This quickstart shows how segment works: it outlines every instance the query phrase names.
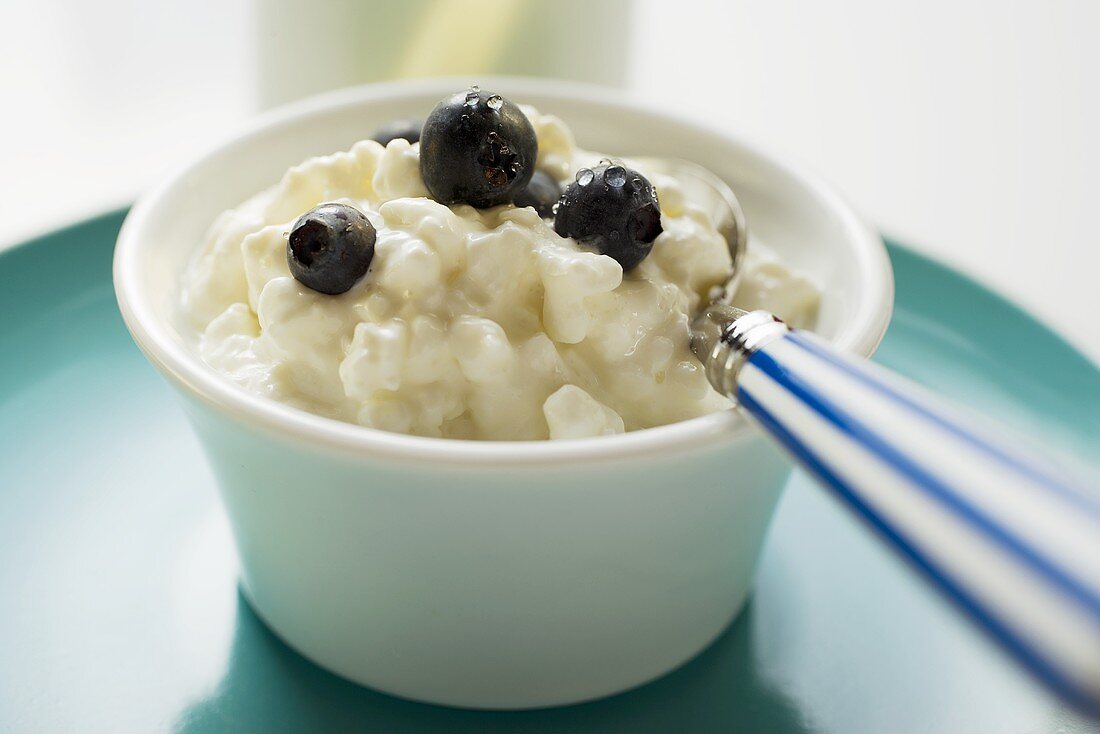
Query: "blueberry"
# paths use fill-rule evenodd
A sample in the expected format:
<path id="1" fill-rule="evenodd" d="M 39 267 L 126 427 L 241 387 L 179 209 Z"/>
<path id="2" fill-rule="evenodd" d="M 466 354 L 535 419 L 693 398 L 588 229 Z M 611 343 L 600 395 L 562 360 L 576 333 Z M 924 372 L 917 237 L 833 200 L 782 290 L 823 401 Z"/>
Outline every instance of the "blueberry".
<path id="1" fill-rule="evenodd" d="M 514 197 L 514 204 L 518 207 L 533 207 L 541 217 L 546 218 L 553 216 L 553 207 L 561 195 L 561 189 L 557 181 L 545 172 L 536 170 L 527 186 Z"/>
<path id="2" fill-rule="evenodd" d="M 555 217 L 555 232 L 564 237 L 570 237 L 617 260 L 626 272 L 635 267 L 651 252 L 653 241 L 662 231 L 660 210 L 655 190 L 649 181 L 639 173 L 618 163 L 604 161 L 592 169 L 585 168 L 578 171 L 575 181 L 568 186 L 559 201 Z"/>
<path id="3" fill-rule="evenodd" d="M 392 121 L 380 127 L 371 135 L 371 139 L 385 146 L 394 139 L 403 138 L 411 144 L 420 141 L 422 121 L 401 119 Z"/>
<path id="4" fill-rule="evenodd" d="M 305 213 L 294 224 L 287 244 L 287 262 L 292 275 L 300 282 L 313 290 L 333 296 L 346 292 L 367 272 L 373 258 L 377 231 L 364 214 L 354 207 L 336 203 L 326 203 L 318 206 Z"/>
<path id="5" fill-rule="evenodd" d="M 435 199 L 443 204 L 466 203 L 481 209 L 509 202 L 526 187 L 533 174 L 538 150 L 536 135 L 528 119 L 516 105 L 500 96 L 471 87 L 468 91 L 457 93 L 441 101 L 428 116 L 423 126 L 420 144 L 420 170 L 423 181 Z"/>

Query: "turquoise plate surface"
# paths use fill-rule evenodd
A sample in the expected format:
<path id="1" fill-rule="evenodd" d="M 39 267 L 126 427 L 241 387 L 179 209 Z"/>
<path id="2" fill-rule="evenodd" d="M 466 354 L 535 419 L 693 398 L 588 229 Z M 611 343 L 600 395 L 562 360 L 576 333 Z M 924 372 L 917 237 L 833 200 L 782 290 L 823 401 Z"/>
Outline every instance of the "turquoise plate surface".
<path id="1" fill-rule="evenodd" d="M 455 710 L 401 701 L 346 682 L 305 661 L 266 630 L 237 592 L 235 554 L 206 464 L 171 391 L 134 347 L 116 310 L 110 275 L 111 250 L 124 213 L 116 212 L 35 240 L 0 255 L 0 732 L 148 732 L 537 731 L 662 732 L 666 731 L 865 732 L 1080 732 L 1092 727 L 1031 683 L 807 478 L 796 474 L 776 516 L 750 605 L 727 633 L 699 657 L 655 683 L 609 699 L 568 708 L 509 714 Z M 945 393 L 959 397 L 1068 453 L 1092 457 L 1100 440 L 1100 372 L 1080 354 L 1014 306 L 959 274 L 896 245 L 890 246 L 898 284 L 896 317 L 876 359 Z"/>

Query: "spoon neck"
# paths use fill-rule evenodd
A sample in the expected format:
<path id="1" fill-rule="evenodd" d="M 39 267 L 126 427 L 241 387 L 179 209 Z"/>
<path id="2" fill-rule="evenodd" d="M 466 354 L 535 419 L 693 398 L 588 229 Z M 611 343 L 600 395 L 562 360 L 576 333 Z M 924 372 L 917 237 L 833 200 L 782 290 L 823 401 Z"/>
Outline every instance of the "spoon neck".
<path id="1" fill-rule="evenodd" d="M 712 386 L 728 398 L 736 400 L 738 379 L 742 367 L 758 350 L 786 335 L 790 330 L 786 323 L 767 311 L 754 311 L 747 313 L 743 312 L 723 326 L 719 337 L 714 343 L 704 364 L 707 377 Z"/>

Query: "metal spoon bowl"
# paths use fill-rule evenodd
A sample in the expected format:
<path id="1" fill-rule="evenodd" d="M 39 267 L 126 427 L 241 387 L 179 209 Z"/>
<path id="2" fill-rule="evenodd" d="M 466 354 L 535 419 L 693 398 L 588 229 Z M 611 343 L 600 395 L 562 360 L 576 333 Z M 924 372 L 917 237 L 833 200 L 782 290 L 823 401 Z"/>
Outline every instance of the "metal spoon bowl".
<path id="1" fill-rule="evenodd" d="M 632 160 L 649 173 L 666 175 L 678 180 L 683 187 L 685 199 L 702 208 L 713 217 L 718 231 L 726 240 L 732 260 L 731 274 L 724 287 L 724 300 L 728 300 L 738 284 L 747 247 L 748 230 L 744 212 L 735 194 L 723 180 L 702 166 L 685 160 L 673 158 L 633 157 Z"/>

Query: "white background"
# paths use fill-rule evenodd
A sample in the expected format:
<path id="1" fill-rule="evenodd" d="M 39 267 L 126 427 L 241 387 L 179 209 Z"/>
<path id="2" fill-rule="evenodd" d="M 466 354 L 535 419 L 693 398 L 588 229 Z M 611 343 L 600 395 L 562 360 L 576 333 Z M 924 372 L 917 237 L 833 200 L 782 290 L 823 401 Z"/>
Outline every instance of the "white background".
<path id="1" fill-rule="evenodd" d="M 1094 358 L 1100 360 L 1100 223 L 1100 78 L 1100 4 L 1094 0 L 881 0 L 655 1 L 635 3 L 628 87 L 639 94 L 723 126 L 817 171 L 837 184 L 866 216 L 888 233 L 967 271 L 1035 312 Z M 148 2 L 144 0 L 0 0 L 0 194 L 0 246 L 129 200 L 160 174 L 221 137 L 257 109 L 255 22 L 258 7 L 247 1 Z"/>

